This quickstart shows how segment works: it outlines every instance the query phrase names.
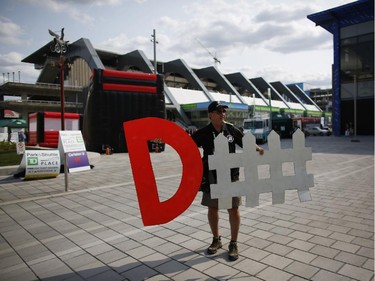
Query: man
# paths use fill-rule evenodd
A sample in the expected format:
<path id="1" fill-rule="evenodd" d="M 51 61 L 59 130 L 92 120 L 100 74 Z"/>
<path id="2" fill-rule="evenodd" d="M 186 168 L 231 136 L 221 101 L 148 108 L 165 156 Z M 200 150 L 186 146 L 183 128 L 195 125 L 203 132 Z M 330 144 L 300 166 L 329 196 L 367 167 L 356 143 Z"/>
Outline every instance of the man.
<path id="1" fill-rule="evenodd" d="M 208 162 L 208 155 L 214 154 L 214 139 L 222 132 L 228 139 L 229 153 L 235 153 L 236 149 L 236 144 L 242 147 L 242 141 L 243 133 L 232 124 L 225 122 L 227 106 L 220 103 L 221 102 L 213 101 L 208 107 L 208 116 L 210 120 L 209 124 L 195 132 L 192 137 L 198 147 L 203 147 L 203 155 L 202 159 L 204 168 L 201 189 L 203 192 L 202 200 L 201 204 L 208 207 L 208 220 L 211 231 L 213 235 L 213 239 L 212 243 L 207 250 L 207 254 L 215 254 L 218 249 L 222 247 L 221 237 L 219 233 L 219 220 L 218 199 L 212 199 L 210 193 L 209 185 L 215 183 L 216 183 L 216 171 L 209 171 Z M 240 216 L 239 207 L 241 204 L 241 197 L 232 197 L 232 208 L 228 210 L 231 233 L 231 240 L 229 246 L 229 260 L 233 261 L 238 259 L 238 252 L 237 241 L 240 225 Z M 239 180 L 239 168 L 231 168 L 231 178 L 232 182 Z M 262 148 L 256 145 L 256 149 L 261 155 L 265 152 Z"/>

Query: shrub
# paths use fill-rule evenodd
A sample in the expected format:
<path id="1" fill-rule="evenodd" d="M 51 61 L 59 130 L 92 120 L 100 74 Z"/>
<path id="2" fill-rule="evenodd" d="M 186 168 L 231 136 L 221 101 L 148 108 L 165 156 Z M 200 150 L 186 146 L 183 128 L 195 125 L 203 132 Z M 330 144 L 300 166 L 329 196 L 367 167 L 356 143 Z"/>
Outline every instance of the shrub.
<path id="1" fill-rule="evenodd" d="M 16 143 L 5 141 L 4 140 L 0 142 L 0 152 L 3 152 L 16 151 Z"/>

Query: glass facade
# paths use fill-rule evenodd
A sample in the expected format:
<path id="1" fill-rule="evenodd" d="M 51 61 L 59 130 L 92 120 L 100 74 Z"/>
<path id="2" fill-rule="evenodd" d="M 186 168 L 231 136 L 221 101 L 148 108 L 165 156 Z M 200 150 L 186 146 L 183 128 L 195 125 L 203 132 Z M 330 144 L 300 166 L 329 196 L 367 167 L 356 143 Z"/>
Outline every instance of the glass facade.
<path id="1" fill-rule="evenodd" d="M 353 25 L 347 27 L 341 28 L 340 33 L 340 98 L 341 116 L 340 133 L 343 135 L 346 129 L 354 129 L 355 134 L 364 135 L 374 135 L 374 20 L 362 23 Z"/>
<path id="2" fill-rule="evenodd" d="M 341 68 L 340 72 L 341 88 L 341 100 L 353 100 L 355 94 L 358 99 L 365 98 L 373 98 L 374 94 L 374 21 L 373 21 L 363 23 L 350 26 L 341 29 L 340 35 L 341 41 L 341 47 L 340 62 Z"/>

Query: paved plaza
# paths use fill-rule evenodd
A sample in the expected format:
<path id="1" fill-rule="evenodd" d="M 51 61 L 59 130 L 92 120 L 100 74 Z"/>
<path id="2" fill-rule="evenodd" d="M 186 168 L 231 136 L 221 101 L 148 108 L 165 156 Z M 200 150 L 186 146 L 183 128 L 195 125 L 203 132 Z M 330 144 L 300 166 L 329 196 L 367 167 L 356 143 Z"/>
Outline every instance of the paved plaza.
<path id="1" fill-rule="evenodd" d="M 372 136 L 359 136 L 354 143 L 350 137 L 306 137 L 306 146 L 312 148 L 312 161 L 307 161 L 307 172 L 314 174 L 315 187 L 311 188 L 312 201 L 301 203 L 295 190 L 287 191 L 284 204 L 272 205 L 271 194 L 261 194 L 260 207 L 252 208 L 241 206 L 241 226 L 238 245 L 241 257 L 235 262 L 228 261 L 227 252 L 230 235 L 227 211 L 220 211 L 220 223 L 223 246 L 216 255 L 208 256 L 205 252 L 212 239 L 207 220 L 207 209 L 200 205 L 201 193 L 197 195 L 191 206 L 181 216 L 166 224 L 155 226 L 143 226 L 138 205 L 128 154 L 92 155 L 93 170 L 68 174 L 67 181 L 62 173 L 57 178 L 27 181 L 13 177 L 9 168 L 0 170 L 0 266 L 0 280 L 8 281 L 47 280 L 184 280 L 254 280 L 286 281 L 313 280 L 317 281 L 346 280 L 374 281 L 374 144 Z M 168 145 L 164 153 L 152 153 L 151 157 L 160 198 L 165 200 L 174 194 L 180 182 L 182 169 L 178 154 Z M 292 146 L 292 139 L 282 139 L 281 143 L 284 148 Z M 66 181 L 69 189 L 65 192 Z"/>

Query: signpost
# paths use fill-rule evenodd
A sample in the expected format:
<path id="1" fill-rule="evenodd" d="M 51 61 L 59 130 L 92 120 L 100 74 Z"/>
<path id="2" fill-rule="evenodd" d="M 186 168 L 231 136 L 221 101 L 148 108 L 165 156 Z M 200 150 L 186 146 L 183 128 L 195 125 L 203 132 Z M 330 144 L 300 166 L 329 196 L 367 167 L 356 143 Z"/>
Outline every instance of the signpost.
<path id="1" fill-rule="evenodd" d="M 61 158 L 62 158 L 64 163 L 65 179 L 65 191 L 68 191 L 68 172 L 77 172 L 81 171 L 90 170 L 90 166 L 84 142 L 81 131 L 59 131 L 59 142 L 58 146 L 60 153 Z"/>

